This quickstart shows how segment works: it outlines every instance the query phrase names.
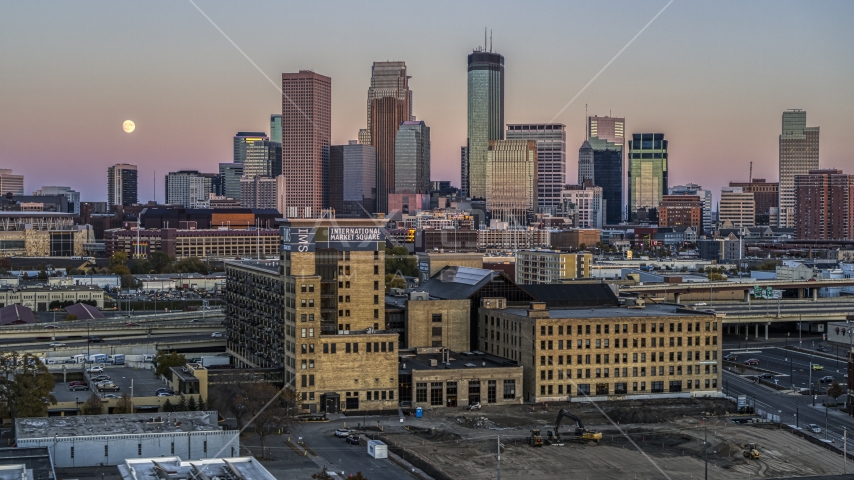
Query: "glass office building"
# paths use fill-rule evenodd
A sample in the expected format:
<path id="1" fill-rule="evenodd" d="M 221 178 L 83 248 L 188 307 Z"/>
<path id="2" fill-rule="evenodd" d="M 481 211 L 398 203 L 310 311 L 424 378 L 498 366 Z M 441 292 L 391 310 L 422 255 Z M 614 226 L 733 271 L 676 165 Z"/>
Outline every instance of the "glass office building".
<path id="1" fill-rule="evenodd" d="M 779 138 L 779 228 L 794 227 L 794 212 L 796 205 L 795 176 L 800 175 L 807 175 L 809 171 L 819 168 L 819 139 L 820 131 L 819 127 L 806 127 L 806 111 L 796 109 L 783 112 L 782 118 L 782 132 Z"/>
<path id="2" fill-rule="evenodd" d="M 622 195 L 623 175 L 623 160 L 622 149 L 611 148 L 609 149 L 594 149 L 593 153 L 594 173 L 594 185 L 601 187 L 604 206 L 606 224 L 611 225 L 620 224 L 623 218 L 622 212 L 623 199 Z"/>
<path id="3" fill-rule="evenodd" d="M 497 53 L 477 50 L 468 55 L 468 130 L 467 141 L 469 195 L 473 198 L 482 199 L 486 198 L 487 156 L 490 141 L 504 140 L 504 57 Z"/>
<path id="4" fill-rule="evenodd" d="M 640 134 L 633 134 L 628 147 L 629 156 L 628 183 L 629 217 L 632 221 L 637 219 L 637 211 L 643 209 L 648 210 L 653 209 L 657 210 L 661 202 L 662 196 L 668 193 L 668 157 L 667 148 L 668 142 L 662 133 L 644 133 Z"/>
<path id="5" fill-rule="evenodd" d="M 395 140 L 394 173 L 394 193 L 429 193 L 430 189 L 430 128 L 422 121 L 404 121 L 399 128 Z"/>
<path id="6" fill-rule="evenodd" d="M 512 226 L 526 226 L 532 220 L 537 208 L 537 146 L 534 140 L 500 140 L 489 142 L 486 175 L 486 208 L 492 220 L 507 222 Z"/>

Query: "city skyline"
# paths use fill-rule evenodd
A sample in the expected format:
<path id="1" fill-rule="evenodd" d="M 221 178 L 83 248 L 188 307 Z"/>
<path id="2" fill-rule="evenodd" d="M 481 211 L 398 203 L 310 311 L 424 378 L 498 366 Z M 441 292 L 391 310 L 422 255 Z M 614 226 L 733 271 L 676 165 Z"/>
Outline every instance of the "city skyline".
<path id="1" fill-rule="evenodd" d="M 269 114 L 280 113 L 281 96 L 191 5 L 115 6 L 92 15 L 91 9 L 56 4 L 46 13 L 23 4 L 0 7 L 3 44 L 20 46 L 0 51 L 3 63 L 15 65 L 0 84 L 4 115 L 0 122 L 0 166 L 25 175 L 27 191 L 58 182 L 83 193 L 82 201 L 104 200 L 105 167 L 119 162 L 139 165 L 139 201 L 150 200 L 154 186 L 162 202 L 164 175 L 179 168 L 215 171 L 219 163 L 228 163 L 234 131 L 269 131 Z M 608 114 L 627 118 L 627 135 L 655 130 L 674 140 L 670 183 L 700 182 L 717 195 L 729 181 L 748 181 L 748 162 L 754 161 L 754 176 L 776 181 L 780 113 L 797 107 L 809 112 L 809 125 L 822 126 L 821 167 L 851 170 L 852 159 L 845 153 L 845 134 L 852 126 L 852 93 L 844 88 L 854 77 L 850 62 L 838 62 L 853 36 L 841 22 L 854 7 L 844 2 L 823 4 L 824 8 L 766 2 L 738 6 L 740 18 L 732 19 L 731 9 L 675 2 L 555 121 L 567 125 L 567 148 L 573 153 L 584 140 L 584 105 L 601 116 Z M 272 20 L 233 20 L 225 3 L 198 4 L 273 80 L 285 72 L 311 69 L 333 79 L 331 144 L 347 144 L 365 124 L 364 97 L 373 61 L 396 59 L 407 62 L 408 74 L 417 79 L 418 117 L 432 126 L 433 180 L 449 180 L 459 186 L 459 150 L 466 140 L 466 55 L 483 42 L 483 25 L 493 28 L 493 50 L 505 56 L 505 123 L 546 123 L 666 2 L 619 3 L 619 15 L 577 3 L 547 5 L 554 14 L 532 36 L 520 35 L 513 24 L 536 21 L 534 9 L 506 20 L 497 12 L 477 17 L 484 4 L 446 5 L 434 12 L 410 7 L 390 15 L 418 14 L 423 25 L 388 27 L 423 39 L 418 46 L 408 42 L 389 43 L 386 34 L 361 36 L 377 19 L 360 26 L 351 25 L 334 34 L 357 11 L 344 3 L 320 10 L 310 5 L 289 13 L 296 23 L 287 33 L 271 28 Z M 308 46 L 298 40 L 307 30 L 296 19 L 315 15 L 329 17 L 321 32 L 329 37 Z M 739 154 L 725 156 L 703 146 L 709 137 L 726 138 Z M 589 46 L 582 41 L 606 23 L 612 33 L 608 39 Z M 64 126 L 47 137 L 41 133 L 47 117 Z M 569 18 L 586 18 L 572 29 L 549 30 Z M 653 49 L 669 61 L 650 63 L 640 53 Z M 567 183 L 575 184 L 576 166 L 573 154 L 567 167 Z M 52 162 L 78 165 L 58 178 Z M 131 135 L 121 131 L 121 122 L 132 118 L 138 127 Z M 63 87 L 55 89 L 53 69 L 63 68 Z M 115 41 L 122 35 L 147 39 L 135 42 Z M 282 54 L 271 53 L 268 45 L 284 45 Z M 161 26 L 164 33 L 152 39 L 147 33 Z M 285 7 L 272 4 L 268 10 L 285 12 Z M 714 29 L 726 28 L 725 39 Z"/>

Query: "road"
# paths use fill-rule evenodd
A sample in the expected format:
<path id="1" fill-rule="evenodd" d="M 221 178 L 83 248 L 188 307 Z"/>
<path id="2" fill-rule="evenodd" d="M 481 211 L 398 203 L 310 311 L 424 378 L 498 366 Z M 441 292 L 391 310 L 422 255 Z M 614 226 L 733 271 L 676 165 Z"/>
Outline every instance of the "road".
<path id="1" fill-rule="evenodd" d="M 780 302 L 780 310 L 783 315 L 790 316 L 800 314 L 808 314 L 812 315 L 824 312 L 831 313 L 851 311 L 854 307 L 854 301 L 841 298 L 832 302 L 822 301 L 817 302 L 810 300 L 784 300 Z M 753 301 L 749 304 L 744 302 L 730 303 L 710 302 L 706 300 L 707 306 L 700 308 L 707 308 L 730 315 L 763 315 L 776 316 L 778 305 L 777 300 L 766 300 Z"/>
<path id="2" fill-rule="evenodd" d="M 843 359 L 832 359 L 809 353 L 792 351 L 777 347 L 769 346 L 765 347 L 753 347 L 746 349 L 725 349 L 724 353 L 733 353 L 738 355 L 738 363 L 742 363 L 749 358 L 758 358 L 760 368 L 774 372 L 779 384 L 787 387 L 802 388 L 808 388 L 811 382 L 814 387 L 819 379 L 826 376 L 831 376 L 840 383 L 846 383 L 846 370 L 847 366 Z M 811 365 L 821 365 L 823 370 L 812 370 Z M 820 384 L 820 388 L 826 388 L 830 383 Z"/>
<path id="3" fill-rule="evenodd" d="M 813 398 L 809 396 L 775 391 L 769 387 L 759 386 L 744 378 L 724 370 L 724 393 L 729 396 L 747 395 L 749 404 L 754 405 L 758 411 L 779 416 L 782 423 L 799 426 L 805 434 L 812 435 L 820 439 L 827 438 L 834 441 L 835 445 L 842 447 L 843 427 L 848 429 L 848 451 L 852 453 L 854 446 L 854 440 L 851 435 L 854 431 L 854 419 L 843 413 L 832 409 L 826 409 L 821 406 L 822 395 L 816 402 L 816 406 L 812 406 Z M 808 431 L 806 427 L 813 422 L 823 430 L 820 434 L 814 434 Z"/>

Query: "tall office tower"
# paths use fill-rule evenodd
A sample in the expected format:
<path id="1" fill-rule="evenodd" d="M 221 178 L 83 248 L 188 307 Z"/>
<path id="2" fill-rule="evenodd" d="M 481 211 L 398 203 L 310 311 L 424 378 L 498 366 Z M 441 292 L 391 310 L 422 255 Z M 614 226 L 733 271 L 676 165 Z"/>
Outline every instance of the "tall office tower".
<path id="1" fill-rule="evenodd" d="M 795 109 L 783 112 L 782 121 L 782 133 L 779 138 L 779 227 L 794 227 L 795 194 L 794 177 L 798 175 L 806 175 L 810 170 L 819 169 L 819 127 L 806 127 L 806 111 Z"/>
<path id="2" fill-rule="evenodd" d="M 491 219 L 509 223 L 513 226 L 526 226 L 537 211 L 537 146 L 534 140 L 494 140 L 489 142 L 485 180 L 486 194 L 485 203 Z"/>
<path id="3" fill-rule="evenodd" d="M 795 234 L 797 239 L 812 240 L 854 240 L 854 175 L 843 174 L 842 170 L 834 169 L 817 169 L 809 171 L 807 175 L 795 175 L 795 197 Z"/>
<path id="4" fill-rule="evenodd" d="M 116 205 L 129 206 L 138 203 L 138 199 L 137 190 L 138 186 L 137 179 L 137 166 L 128 164 L 117 164 L 112 166 L 108 167 L 108 207 L 111 208 Z"/>
<path id="5" fill-rule="evenodd" d="M 242 163 L 244 166 L 244 175 L 249 176 L 272 176 L 272 169 L 270 151 L 271 142 L 264 132 L 239 132 L 234 138 L 234 163 Z"/>
<path id="6" fill-rule="evenodd" d="M 464 146 L 461 147 L 460 168 L 460 196 L 464 198 L 470 195 L 469 173 L 468 158 L 468 148 Z"/>
<path id="7" fill-rule="evenodd" d="M 756 210 L 755 225 L 760 226 L 770 225 L 770 213 L 772 208 L 777 208 L 779 200 L 779 183 L 775 182 L 767 182 L 762 178 L 755 178 L 750 182 L 730 182 L 729 187 L 740 187 L 746 193 L 753 193 L 755 202 Z"/>
<path id="8" fill-rule="evenodd" d="M 579 150 L 578 165 L 578 185 L 583 185 L 585 180 L 593 181 L 594 177 L 594 151 L 588 140 L 585 140 Z"/>
<path id="9" fill-rule="evenodd" d="M 377 150 L 377 212 L 388 212 L 388 195 L 394 192 L 395 184 L 395 140 L 400 124 L 412 119 L 412 95 L 409 89 L 405 62 L 395 61 L 391 62 L 373 62 L 371 84 L 368 91 L 367 132 L 370 137 L 370 142 Z"/>
<path id="10" fill-rule="evenodd" d="M 746 193 L 739 187 L 725 187 L 722 188 L 718 214 L 718 219 L 720 223 L 730 222 L 735 227 L 750 227 L 754 226 L 755 216 L 755 202 L 753 193 Z"/>
<path id="11" fill-rule="evenodd" d="M 330 208 L 334 209 L 336 218 L 370 218 L 376 210 L 376 171 L 377 165 L 376 150 L 373 146 L 362 144 L 355 140 L 351 140 L 348 145 L 334 145 L 330 147 Z"/>
<path id="12" fill-rule="evenodd" d="M 566 139 L 565 124 L 508 124 L 505 136 L 506 140 L 535 140 L 537 147 L 538 189 L 537 195 L 538 213 L 546 213 L 554 215 L 561 203 L 561 193 L 566 183 Z"/>
<path id="13" fill-rule="evenodd" d="M 182 205 L 187 208 L 197 208 L 209 202 L 209 197 L 210 193 L 216 193 L 212 185 L 215 174 L 203 174 L 198 171 L 192 170 L 183 170 L 168 173 L 165 178 L 165 203 L 173 205 L 177 204 Z"/>
<path id="14" fill-rule="evenodd" d="M 243 175 L 244 165 L 239 163 L 219 163 L 220 189 L 217 193 L 222 196 L 240 201 L 241 196 L 241 191 L 240 180 Z"/>
<path id="15" fill-rule="evenodd" d="M 4 196 L 9 193 L 20 196 L 24 194 L 24 175 L 14 175 L 11 169 L 0 169 L 0 195 Z"/>
<path id="16" fill-rule="evenodd" d="M 282 138 L 282 114 L 270 114 L 270 141 L 281 144 Z"/>
<path id="17" fill-rule="evenodd" d="M 395 181 L 394 188 L 394 193 L 415 193 L 424 194 L 430 192 L 430 158 L 431 153 L 430 128 L 422 121 L 404 121 L 399 127 L 395 140 L 394 176 Z"/>
<path id="18" fill-rule="evenodd" d="M 504 140 L 504 57 L 498 53 L 488 52 L 480 48 L 468 55 L 468 131 L 467 135 L 468 195 L 476 199 L 486 199 L 487 159 L 490 141 Z"/>
<path id="19" fill-rule="evenodd" d="M 628 182 L 629 204 L 629 220 L 635 220 L 639 209 L 657 209 L 663 196 L 668 193 L 668 142 L 661 133 L 646 133 L 642 134 L 634 134 L 629 142 L 629 159 Z"/>
<path id="20" fill-rule="evenodd" d="M 605 206 L 605 220 L 607 224 L 619 224 L 624 218 L 624 190 L 625 180 L 624 176 L 625 118 L 590 116 L 588 120 L 588 141 L 593 149 L 593 176 L 594 184 L 603 188 L 603 194 Z"/>
<path id="21" fill-rule="evenodd" d="M 278 178 L 254 176 L 254 177 L 243 176 L 240 180 L 241 196 L 241 206 L 246 208 L 261 209 L 276 209 L 278 201 Z"/>
<path id="22" fill-rule="evenodd" d="M 33 196 L 46 196 L 63 195 L 68 199 L 69 212 L 79 215 L 80 213 L 80 193 L 66 186 L 44 186 L 39 190 L 33 192 Z"/>
<path id="23" fill-rule="evenodd" d="M 328 205 L 329 167 L 329 147 L 331 143 L 331 78 L 307 70 L 297 73 L 282 73 L 283 106 L 282 121 L 282 169 L 288 183 L 286 195 L 286 212 L 282 212 L 287 218 L 319 218 L 324 207 Z"/>
<path id="24" fill-rule="evenodd" d="M 698 196 L 702 204 L 702 227 L 705 232 L 711 232 L 713 227 L 712 218 L 712 209 L 713 203 L 712 192 L 709 190 L 705 190 L 699 185 L 690 183 L 685 185 L 679 185 L 669 188 L 669 195 L 683 195 Z"/>

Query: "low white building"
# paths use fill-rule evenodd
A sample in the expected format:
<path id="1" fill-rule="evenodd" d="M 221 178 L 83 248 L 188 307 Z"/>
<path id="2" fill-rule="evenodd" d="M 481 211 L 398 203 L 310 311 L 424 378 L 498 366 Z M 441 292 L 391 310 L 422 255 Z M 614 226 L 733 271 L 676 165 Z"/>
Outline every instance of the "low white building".
<path id="1" fill-rule="evenodd" d="M 218 424 L 218 415 L 216 411 L 198 412 L 176 412 L 162 415 L 128 414 L 26 418 L 16 420 L 16 440 L 18 447 L 48 447 L 54 460 L 54 466 L 61 468 L 118 465 L 129 459 L 176 456 L 192 460 L 236 456 L 239 451 L 239 435 L 234 431 L 224 431 Z"/>
<path id="2" fill-rule="evenodd" d="M 182 461 L 180 457 L 174 456 L 167 457 L 128 459 L 117 467 L 122 480 L 134 480 L 167 478 L 182 479 L 228 479 L 277 480 L 262 464 L 252 457 L 220 458 L 198 461 Z M 168 471 L 168 478 L 162 475 Z"/>

